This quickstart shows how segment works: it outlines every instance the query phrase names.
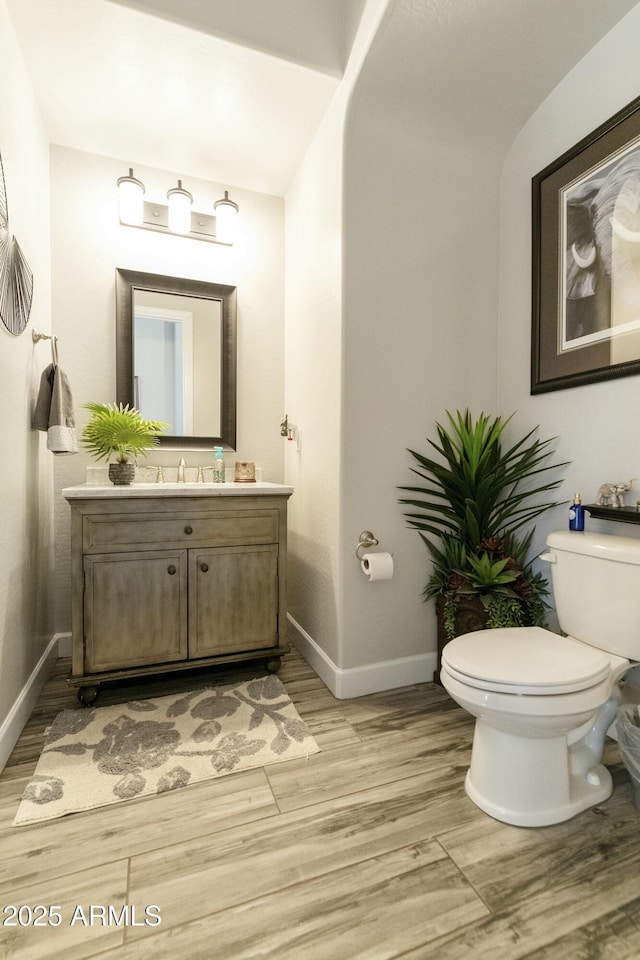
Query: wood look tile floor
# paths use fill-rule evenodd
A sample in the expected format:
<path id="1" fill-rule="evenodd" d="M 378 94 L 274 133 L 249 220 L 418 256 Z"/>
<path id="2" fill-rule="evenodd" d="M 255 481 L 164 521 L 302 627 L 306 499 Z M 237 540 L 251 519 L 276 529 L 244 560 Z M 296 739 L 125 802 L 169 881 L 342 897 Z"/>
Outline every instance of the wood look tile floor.
<path id="1" fill-rule="evenodd" d="M 294 650 L 284 658 L 280 676 L 322 750 L 312 757 L 227 776 L 150 799 L 127 802 L 33 826 L 14 828 L 11 823 L 42 746 L 45 730 L 60 709 L 80 707 L 65 682 L 70 662 L 59 660 L 0 780 L 0 957 L 27 960 L 102 958 L 106 960 L 392 960 L 525 960 L 636 960 L 640 955 L 640 815 L 633 805 L 628 777 L 611 742 L 605 756 L 617 783 L 611 799 L 564 824 L 533 830 L 511 827 L 488 818 L 465 797 L 463 782 L 470 755 L 473 722 L 439 687 L 427 684 L 338 702 Z M 256 675 L 256 666 L 239 670 L 104 689 L 99 704 Z M 53 906 L 52 925 L 34 926 L 34 914 L 23 908 L 12 927 L 9 906 L 32 908 Z"/>

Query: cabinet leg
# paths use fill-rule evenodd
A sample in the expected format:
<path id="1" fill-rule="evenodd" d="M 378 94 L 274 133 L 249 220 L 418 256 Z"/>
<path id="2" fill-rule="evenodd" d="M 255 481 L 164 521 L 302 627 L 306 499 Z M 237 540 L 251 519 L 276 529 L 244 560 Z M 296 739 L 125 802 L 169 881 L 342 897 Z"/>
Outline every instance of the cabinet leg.
<path id="1" fill-rule="evenodd" d="M 272 657 L 265 661 L 267 671 L 270 673 L 276 673 L 279 671 L 281 664 L 281 657 Z"/>
<path id="2" fill-rule="evenodd" d="M 99 687 L 95 684 L 90 686 L 83 686 L 79 688 L 77 695 L 79 702 L 86 706 L 90 706 L 97 698 L 99 691 Z"/>

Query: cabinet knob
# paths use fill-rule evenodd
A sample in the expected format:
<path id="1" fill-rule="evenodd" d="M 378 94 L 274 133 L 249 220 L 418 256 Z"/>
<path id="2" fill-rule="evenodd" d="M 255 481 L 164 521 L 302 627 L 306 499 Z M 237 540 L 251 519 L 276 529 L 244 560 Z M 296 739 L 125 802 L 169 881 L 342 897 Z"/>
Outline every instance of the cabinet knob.
<path id="1" fill-rule="evenodd" d="M 167 569 L 167 572 L 171 575 L 175 575 L 176 573 L 176 567 L 173 565 L 169 565 Z"/>
<path id="2" fill-rule="evenodd" d="M 208 564 L 203 562 L 200 566 L 200 570 L 204 573 L 208 572 L 209 568 Z"/>
<path id="3" fill-rule="evenodd" d="M 189 525 L 188 525 L 184 527 L 184 533 L 190 536 L 193 532 L 193 528 Z"/>

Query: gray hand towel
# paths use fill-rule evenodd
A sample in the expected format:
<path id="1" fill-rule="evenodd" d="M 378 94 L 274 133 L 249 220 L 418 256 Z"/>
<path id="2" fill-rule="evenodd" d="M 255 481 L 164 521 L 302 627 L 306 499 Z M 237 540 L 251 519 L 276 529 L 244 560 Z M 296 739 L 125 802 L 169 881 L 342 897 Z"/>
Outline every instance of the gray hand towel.
<path id="1" fill-rule="evenodd" d="M 70 455 L 78 452 L 72 396 L 68 378 L 59 365 L 50 364 L 43 372 L 32 422 L 33 428 L 47 432 L 47 448 L 56 455 Z"/>

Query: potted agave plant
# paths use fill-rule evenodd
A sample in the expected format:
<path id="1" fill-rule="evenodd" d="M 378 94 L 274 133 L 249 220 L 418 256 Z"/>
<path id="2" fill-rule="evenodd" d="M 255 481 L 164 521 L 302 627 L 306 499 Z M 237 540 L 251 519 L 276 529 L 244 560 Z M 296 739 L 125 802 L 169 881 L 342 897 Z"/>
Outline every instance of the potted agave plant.
<path id="1" fill-rule="evenodd" d="M 128 406 L 91 402 L 83 405 L 93 413 L 82 433 L 82 442 L 96 460 L 108 460 L 114 456 L 116 461 L 109 464 L 109 477 L 115 485 L 129 485 L 134 479 L 137 460 L 138 456 L 146 456 L 151 448 L 159 443 L 158 435 L 168 426 L 163 422 L 144 419 L 138 410 Z"/>
<path id="2" fill-rule="evenodd" d="M 535 527 L 524 530 L 538 515 L 561 503 L 542 499 L 563 481 L 553 473 L 566 464 L 549 462 L 553 456 L 552 441 L 535 439 L 536 427 L 510 446 L 503 445 L 504 431 L 512 418 L 490 417 L 482 413 L 475 420 L 468 411 L 448 415 L 449 429 L 436 422 L 438 441 L 427 440 L 440 457 L 439 461 L 409 449 L 417 465 L 411 469 L 424 483 L 400 488 L 412 496 L 399 502 L 412 508 L 405 514 L 411 527 L 418 529 L 432 560 L 432 569 L 424 593 L 425 599 L 435 598 L 438 624 L 438 669 L 433 679 L 438 682 L 442 648 L 452 637 L 478 629 L 515 626 L 544 625 L 548 584 L 544 577 L 532 569 L 532 559 L 528 557 Z"/>

